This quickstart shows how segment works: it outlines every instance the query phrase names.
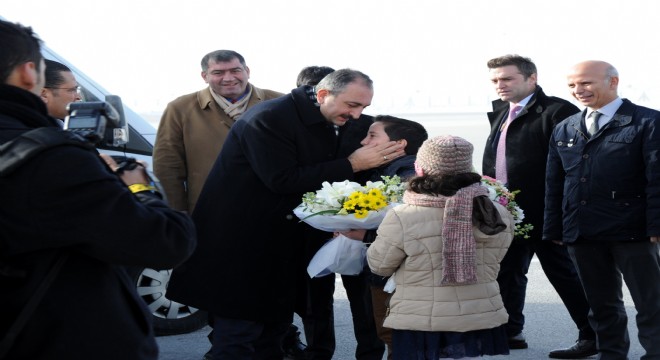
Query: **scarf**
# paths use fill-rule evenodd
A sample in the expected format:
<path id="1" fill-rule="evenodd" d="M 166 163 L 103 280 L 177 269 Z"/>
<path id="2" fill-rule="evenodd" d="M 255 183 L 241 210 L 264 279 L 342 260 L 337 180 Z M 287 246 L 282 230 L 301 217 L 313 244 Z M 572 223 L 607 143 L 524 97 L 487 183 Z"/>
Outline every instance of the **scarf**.
<path id="1" fill-rule="evenodd" d="M 316 94 L 316 87 L 314 86 L 305 86 L 304 89 L 305 93 L 308 97 L 314 104 L 316 107 L 320 107 Z"/>
<path id="2" fill-rule="evenodd" d="M 248 92 L 237 101 L 234 104 L 225 98 L 216 94 L 211 88 L 210 91 L 213 97 L 217 103 L 221 108 L 231 119 L 235 121 L 247 110 L 247 106 L 252 93 L 252 86 L 248 84 Z"/>
<path id="3" fill-rule="evenodd" d="M 444 208 L 444 215 L 442 233 L 443 250 L 442 255 L 443 265 L 440 285 L 464 285 L 476 283 L 476 241 L 472 230 L 473 202 L 475 197 L 488 194 L 488 190 L 478 182 L 469 186 L 459 189 L 454 196 L 448 197 L 440 195 L 436 196 L 424 194 L 418 194 L 408 190 L 404 194 L 403 199 L 405 203 L 418 206 Z"/>

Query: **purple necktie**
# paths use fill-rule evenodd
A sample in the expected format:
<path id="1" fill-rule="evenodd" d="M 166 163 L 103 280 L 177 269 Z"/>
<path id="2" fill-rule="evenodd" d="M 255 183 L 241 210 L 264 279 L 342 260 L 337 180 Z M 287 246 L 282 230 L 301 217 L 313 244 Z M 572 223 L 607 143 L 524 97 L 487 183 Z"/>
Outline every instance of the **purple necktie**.
<path id="1" fill-rule="evenodd" d="M 516 118 L 517 114 L 522 108 L 522 106 L 515 106 L 510 108 L 507 120 L 503 124 L 500 131 L 501 131 L 497 148 L 496 155 L 496 163 L 495 165 L 496 179 L 505 184 L 508 182 L 506 164 L 506 136 L 510 123 Z"/>

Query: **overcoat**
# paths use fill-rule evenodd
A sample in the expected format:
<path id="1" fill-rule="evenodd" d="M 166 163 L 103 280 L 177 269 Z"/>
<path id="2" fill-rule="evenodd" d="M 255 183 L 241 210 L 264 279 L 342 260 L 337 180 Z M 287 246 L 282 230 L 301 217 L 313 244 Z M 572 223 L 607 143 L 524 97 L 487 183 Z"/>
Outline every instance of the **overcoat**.
<path id="1" fill-rule="evenodd" d="M 144 192 L 133 194 L 99 157 L 96 151 L 70 145 L 46 149 L 10 173 L 0 175 L 0 339 L 4 337 L 10 327 L 59 259 L 65 259 L 50 286 L 21 331 L 6 359 L 105 359 L 156 360 L 158 351 L 151 322 L 151 313 L 137 293 L 135 283 L 129 277 L 122 265 L 167 269 L 176 266 L 191 254 L 195 244 L 194 224 L 187 215 L 171 209 L 155 195 Z M 57 124 L 49 120 L 43 100 L 27 91 L 9 85 L 0 85 L 0 146 L 32 129 L 50 126 L 62 131 Z"/>
<path id="2" fill-rule="evenodd" d="M 208 87 L 202 90 L 182 96 L 169 103 L 166 108 L 159 123 L 153 158 L 154 172 L 160 181 L 166 193 L 169 205 L 178 210 L 192 212 L 205 181 L 235 120 L 231 118 L 219 107 Z M 257 88 L 251 84 L 252 93 L 248 102 L 248 108 L 260 102 L 282 96 L 279 92 Z"/>
<path id="3" fill-rule="evenodd" d="M 174 271 L 168 289 L 168 298 L 212 312 L 215 316 L 264 322 L 277 321 L 291 321 L 294 307 L 296 271 L 300 271 L 304 224 L 291 212 L 301 201 L 304 193 L 319 190 L 323 181 L 341 181 L 354 179 L 351 164 L 345 157 L 337 158 L 338 140 L 333 124 L 325 119 L 303 86 L 282 97 L 258 104 L 248 110 L 233 126 L 203 189 L 192 217 L 198 229 L 199 245 L 190 259 Z M 357 120 L 349 120 L 345 127 Z"/>
<path id="4" fill-rule="evenodd" d="M 509 126 L 506 137 L 508 189 L 512 191 L 521 190 L 516 196 L 516 201 L 523 210 L 525 216 L 524 223 L 531 223 L 535 227 L 530 233 L 531 238 L 540 239 L 543 226 L 543 220 L 545 185 L 545 172 L 549 141 L 556 124 L 579 111 L 577 107 L 564 99 L 547 96 L 538 85 L 535 93 L 513 122 Z M 508 115 L 509 103 L 501 100 L 494 100 L 493 105 L 493 111 L 487 114 L 491 128 L 490 134 L 486 142 L 483 158 L 482 171 L 484 175 L 495 178 L 495 165 L 497 148 L 501 128 Z"/>

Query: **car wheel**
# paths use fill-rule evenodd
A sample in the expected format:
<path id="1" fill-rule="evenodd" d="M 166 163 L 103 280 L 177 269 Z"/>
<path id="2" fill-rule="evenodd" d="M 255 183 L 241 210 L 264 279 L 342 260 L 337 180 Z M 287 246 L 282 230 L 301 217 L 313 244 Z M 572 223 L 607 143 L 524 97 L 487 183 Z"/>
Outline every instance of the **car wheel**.
<path id="1" fill-rule="evenodd" d="M 170 300 L 166 296 L 166 292 L 172 270 L 156 270 L 149 268 L 133 268 L 128 270 L 136 286 L 137 293 L 145 302 L 153 316 L 154 331 L 157 336 L 181 334 L 191 332 L 199 329 L 208 324 L 208 316 L 206 312 L 193 307 Z"/>

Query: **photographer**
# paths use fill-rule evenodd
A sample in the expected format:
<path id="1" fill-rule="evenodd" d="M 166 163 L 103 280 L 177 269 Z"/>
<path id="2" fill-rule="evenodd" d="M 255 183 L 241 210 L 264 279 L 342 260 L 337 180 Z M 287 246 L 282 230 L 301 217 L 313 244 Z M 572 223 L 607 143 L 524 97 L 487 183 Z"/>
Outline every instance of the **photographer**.
<path id="1" fill-rule="evenodd" d="M 30 28 L 0 20 L 0 163 L 0 318 L 0 359 L 157 359 L 158 351 L 150 321 L 150 313 L 140 299 L 123 266 L 146 266 L 158 269 L 174 268 L 188 257 L 196 245 L 194 227 L 187 215 L 169 208 L 154 189 L 148 186 L 149 180 L 142 166 L 116 174 L 117 164 L 107 156 L 102 161 L 93 146 L 71 140 L 47 147 L 41 145 L 17 147 L 27 136 L 36 132 L 45 133 L 52 139 L 66 138 L 68 133 L 61 129 L 55 119 L 48 116 L 45 104 L 39 97 L 44 83 L 44 60 L 40 52 L 41 42 Z"/>

